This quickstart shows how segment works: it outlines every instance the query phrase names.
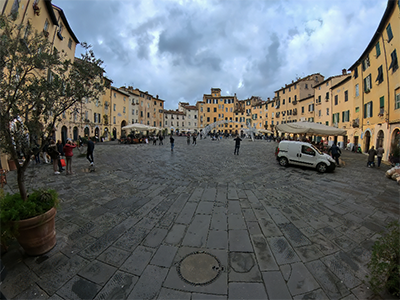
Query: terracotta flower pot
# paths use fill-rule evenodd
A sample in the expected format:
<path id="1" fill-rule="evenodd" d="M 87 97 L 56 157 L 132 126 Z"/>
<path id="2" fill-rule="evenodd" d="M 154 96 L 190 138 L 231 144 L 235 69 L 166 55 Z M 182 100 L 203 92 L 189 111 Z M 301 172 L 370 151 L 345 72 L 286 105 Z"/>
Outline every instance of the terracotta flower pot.
<path id="1" fill-rule="evenodd" d="M 57 209 L 53 208 L 43 214 L 29 219 L 21 220 L 18 223 L 18 229 L 19 235 L 17 239 L 19 243 L 23 248 L 28 255 L 35 256 L 43 254 L 51 250 L 55 246 L 56 242 L 55 221 L 56 210 Z"/>

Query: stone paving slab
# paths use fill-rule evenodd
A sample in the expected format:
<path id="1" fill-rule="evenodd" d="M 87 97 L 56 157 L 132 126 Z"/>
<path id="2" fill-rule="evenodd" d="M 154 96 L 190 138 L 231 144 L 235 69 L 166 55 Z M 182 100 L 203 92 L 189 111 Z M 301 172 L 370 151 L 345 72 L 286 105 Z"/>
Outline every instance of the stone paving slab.
<path id="1" fill-rule="evenodd" d="M 119 145 L 115 142 L 98 143 L 95 149 L 96 172 L 88 173 L 88 161 L 76 151 L 73 160 L 74 176 L 53 175 L 51 165 L 32 165 L 28 167 L 26 185 L 31 188 L 55 188 L 60 194 L 61 206 L 56 217 L 57 243 L 55 248 L 40 257 L 27 257 L 17 242 L 11 244 L 8 252 L 1 257 L 9 273 L 0 288 L 8 299 L 244 299 L 382 299 L 388 295 L 373 295 L 367 284 L 368 265 L 373 244 L 389 222 L 399 218 L 400 191 L 397 184 L 383 175 L 389 166 L 384 165 L 379 169 L 365 167 L 366 156 L 343 151 L 342 157 L 347 165 L 332 173 L 320 174 L 311 169 L 290 166 L 286 168 L 280 167 L 273 155 L 277 144 L 260 140 L 243 142 L 240 155 L 233 155 L 234 141 L 228 138 L 217 143 L 207 139 L 199 140 L 196 146 L 186 145 L 186 137 L 176 137 L 174 153 L 170 152 L 169 145 Z M 205 285 L 190 284 L 179 275 L 179 264 L 188 254 L 205 252 L 215 257 L 220 264 L 219 276 Z M 15 172 L 9 172 L 5 192 L 17 192 Z"/>

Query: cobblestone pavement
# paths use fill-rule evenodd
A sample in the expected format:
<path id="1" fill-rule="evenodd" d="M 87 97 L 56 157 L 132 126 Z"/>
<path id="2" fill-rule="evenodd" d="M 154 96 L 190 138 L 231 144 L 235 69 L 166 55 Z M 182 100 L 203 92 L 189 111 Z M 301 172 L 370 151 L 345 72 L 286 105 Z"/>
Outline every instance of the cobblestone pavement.
<path id="1" fill-rule="evenodd" d="M 230 139 L 220 141 L 198 140 L 197 145 L 186 145 L 186 137 L 175 137 L 175 149 L 172 153 L 167 138 L 162 145 L 119 145 L 113 142 L 97 144 L 94 154 L 97 172 L 89 173 L 87 160 L 76 151 L 73 160 L 74 176 L 52 175 L 52 165 L 31 166 L 28 170 L 27 186 L 53 188 L 58 191 L 62 202 L 56 218 L 57 244 L 53 250 L 39 257 L 27 257 L 17 244 L 13 244 L 8 252 L 2 258 L 9 272 L 1 288 L 7 299 L 301 299 L 375 299 L 365 282 L 368 271 L 366 265 L 370 258 L 372 245 L 388 222 L 399 218 L 399 185 L 383 176 L 388 165 L 379 168 L 366 168 L 366 156 L 345 151 L 342 156 L 346 163 L 345 167 L 337 168 L 334 173 L 320 174 L 314 170 L 295 167 L 281 168 L 274 157 L 276 143 L 259 140 L 242 142 L 239 155 L 234 155 L 234 141 Z M 6 191 L 16 191 L 15 172 L 9 172 Z"/>

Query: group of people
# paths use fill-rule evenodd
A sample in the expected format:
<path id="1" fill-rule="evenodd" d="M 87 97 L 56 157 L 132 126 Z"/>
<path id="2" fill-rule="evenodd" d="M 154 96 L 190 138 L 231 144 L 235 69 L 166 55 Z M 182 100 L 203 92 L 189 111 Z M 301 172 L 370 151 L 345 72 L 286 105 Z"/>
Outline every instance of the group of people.
<path id="1" fill-rule="evenodd" d="M 375 156 L 377 156 L 377 167 L 379 168 L 381 164 L 382 159 L 384 152 L 384 150 L 382 146 L 379 146 L 376 150 L 373 145 L 369 151 L 368 149 L 368 156 L 367 167 L 375 167 Z"/>
<path id="2" fill-rule="evenodd" d="M 64 146 L 59 139 L 57 143 L 53 140 L 50 141 L 50 143 L 46 149 L 47 154 L 49 155 L 52 161 L 53 165 L 53 170 L 55 175 L 58 175 L 66 169 L 66 175 L 73 175 L 72 169 L 72 165 L 73 149 L 77 147 L 77 144 L 72 141 L 72 139 L 68 138 Z M 92 167 L 94 164 L 94 159 L 93 155 L 94 147 L 94 143 L 90 137 L 88 137 L 87 146 L 87 152 L 86 157 Z M 65 161 L 60 157 L 65 156 Z"/>

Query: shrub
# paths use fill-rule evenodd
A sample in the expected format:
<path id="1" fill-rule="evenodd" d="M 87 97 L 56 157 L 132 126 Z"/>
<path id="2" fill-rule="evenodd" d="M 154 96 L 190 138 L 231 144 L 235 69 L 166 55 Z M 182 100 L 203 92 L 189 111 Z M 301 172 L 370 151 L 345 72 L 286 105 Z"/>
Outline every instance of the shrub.
<path id="1" fill-rule="evenodd" d="M 379 293 L 386 290 L 391 294 L 397 297 L 400 297 L 400 289 L 399 285 L 400 281 L 400 232 L 399 228 L 400 226 L 398 221 L 394 221 L 387 226 L 388 232 L 377 240 L 373 246 L 373 250 L 371 260 L 368 264 L 371 274 L 369 282 L 374 293 Z"/>

